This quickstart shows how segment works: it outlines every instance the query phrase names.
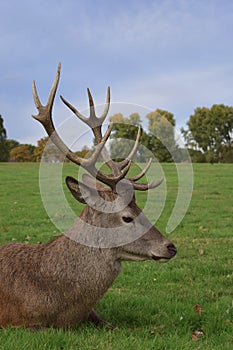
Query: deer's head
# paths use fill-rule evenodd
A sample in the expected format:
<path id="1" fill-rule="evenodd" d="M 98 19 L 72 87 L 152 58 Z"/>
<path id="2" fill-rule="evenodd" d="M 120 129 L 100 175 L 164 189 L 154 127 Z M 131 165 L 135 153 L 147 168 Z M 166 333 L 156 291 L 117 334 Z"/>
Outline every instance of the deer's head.
<path id="1" fill-rule="evenodd" d="M 54 82 L 50 92 L 47 104 L 43 106 L 40 101 L 36 89 L 35 82 L 33 82 L 33 93 L 35 104 L 39 113 L 34 118 L 41 122 L 52 141 L 66 156 L 70 161 L 84 168 L 90 175 L 84 173 L 82 181 L 78 181 L 71 177 L 66 177 L 66 183 L 73 196 L 80 202 L 87 204 L 78 219 L 83 229 L 82 235 L 96 234 L 95 247 L 99 243 L 100 247 L 115 247 L 119 258 L 123 260 L 144 260 L 148 259 L 162 261 L 166 261 L 175 256 L 176 252 L 175 246 L 158 231 L 149 221 L 137 205 L 135 199 L 134 190 L 145 191 L 158 187 L 162 181 L 147 183 L 148 184 L 138 182 L 146 173 L 151 164 L 151 159 L 141 172 L 133 177 L 126 177 L 139 144 L 140 136 L 141 132 L 139 127 L 136 140 L 131 152 L 124 160 L 117 162 L 112 160 L 105 146 L 112 129 L 111 124 L 108 128 L 103 137 L 102 132 L 102 125 L 107 115 L 110 104 L 110 90 L 108 87 L 106 106 L 102 115 L 98 118 L 95 112 L 95 108 L 92 96 L 89 89 L 87 89 L 88 93 L 90 108 L 90 117 L 86 118 L 73 106 L 61 96 L 62 101 L 68 106 L 74 114 L 92 129 L 95 139 L 96 146 L 89 158 L 81 158 L 67 147 L 60 138 L 54 126 L 52 118 L 52 111 L 53 103 L 57 89 L 60 75 L 60 64 L 59 64 Z M 96 163 L 98 157 L 100 153 L 110 170 L 107 174 L 97 168 Z"/>

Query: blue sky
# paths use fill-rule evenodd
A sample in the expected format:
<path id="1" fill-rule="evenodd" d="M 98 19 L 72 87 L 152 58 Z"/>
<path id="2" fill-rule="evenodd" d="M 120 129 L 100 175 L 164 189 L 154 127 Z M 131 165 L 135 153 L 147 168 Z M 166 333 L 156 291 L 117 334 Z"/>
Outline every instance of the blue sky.
<path id="1" fill-rule="evenodd" d="M 224 0 L 220 1 L 198 0 L 156 1 L 120 0 L 116 1 L 86 0 L 46 0 L 37 1 L 29 0 L 1 0 L 0 5 L 0 113 L 3 117 L 8 137 L 23 142 L 35 143 L 46 134 L 40 125 L 30 115 L 36 112 L 32 99 L 31 86 L 32 79 L 36 80 L 41 100 L 45 102 L 59 61 L 62 61 L 62 74 L 55 106 L 54 117 L 57 125 L 71 114 L 63 106 L 58 97 L 60 93 L 82 111 L 87 107 L 86 87 L 90 87 L 97 104 L 102 104 L 105 100 L 107 85 L 111 86 L 112 102 L 131 103 L 137 113 L 137 104 L 145 106 L 149 109 L 162 108 L 174 113 L 178 129 L 185 125 L 189 117 L 197 106 L 210 106 L 215 103 L 222 103 L 233 106 L 233 2 Z"/>

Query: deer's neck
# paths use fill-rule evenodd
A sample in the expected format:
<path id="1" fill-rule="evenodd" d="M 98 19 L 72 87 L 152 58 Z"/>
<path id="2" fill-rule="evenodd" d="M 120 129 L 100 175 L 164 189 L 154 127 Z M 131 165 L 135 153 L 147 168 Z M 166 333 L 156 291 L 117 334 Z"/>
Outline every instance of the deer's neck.
<path id="1" fill-rule="evenodd" d="M 54 281 L 54 283 L 67 285 L 67 289 L 74 288 L 78 288 L 80 295 L 84 296 L 88 292 L 89 299 L 95 301 L 101 297 L 111 285 L 120 272 L 121 270 L 121 266 L 117 258 L 114 250 L 108 249 L 101 249 L 85 246 L 63 235 L 62 235 L 49 244 L 45 250 L 44 255 L 44 259 L 42 259 L 42 267 L 43 273 L 48 274 L 48 278 Z"/>

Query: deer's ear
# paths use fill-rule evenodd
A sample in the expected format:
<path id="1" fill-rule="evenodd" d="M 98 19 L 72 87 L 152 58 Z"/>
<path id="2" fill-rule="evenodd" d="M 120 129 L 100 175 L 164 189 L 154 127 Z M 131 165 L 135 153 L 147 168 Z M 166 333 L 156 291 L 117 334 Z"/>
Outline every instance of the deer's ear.
<path id="1" fill-rule="evenodd" d="M 69 176 L 67 177 L 66 178 L 66 184 L 73 196 L 80 202 L 85 204 L 87 203 L 86 200 L 95 196 L 95 194 L 91 192 L 95 192 L 93 189 L 80 182 L 79 182 L 75 179 Z"/>

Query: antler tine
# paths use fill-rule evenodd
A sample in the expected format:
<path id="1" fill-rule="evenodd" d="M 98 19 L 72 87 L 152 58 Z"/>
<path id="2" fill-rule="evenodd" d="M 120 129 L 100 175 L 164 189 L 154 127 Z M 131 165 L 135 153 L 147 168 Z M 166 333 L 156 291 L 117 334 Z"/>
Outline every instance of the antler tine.
<path id="1" fill-rule="evenodd" d="M 111 159 L 106 149 L 104 147 L 102 154 L 104 156 L 106 163 L 111 170 L 114 177 L 115 182 L 119 181 L 125 177 L 129 170 L 132 162 L 132 160 L 137 150 L 141 134 L 141 130 L 140 126 L 139 126 L 136 140 L 134 144 L 134 146 L 129 155 L 124 160 L 120 162 L 116 162 Z M 136 176 L 128 180 L 136 181 L 136 180 L 141 178 L 149 168 L 151 162 L 150 162 L 145 169 L 145 171 L 140 173 L 138 176 Z M 123 171 L 121 170 L 124 169 Z"/>
<path id="2" fill-rule="evenodd" d="M 141 134 L 141 129 L 139 125 L 137 136 L 133 148 L 129 154 L 124 160 L 120 162 L 116 162 L 112 160 L 109 156 L 107 150 L 106 153 L 104 148 L 102 154 L 103 155 L 104 155 L 106 162 L 106 163 L 111 170 L 115 177 L 116 178 L 120 177 L 119 178 L 121 179 L 127 174 L 132 162 L 132 160 L 137 150 Z M 138 179 L 142 177 L 145 174 L 142 174 Z M 121 170 L 125 168 L 126 171 L 121 172 L 123 171 Z M 133 179 L 132 181 L 137 181 Z M 125 174 L 123 177 L 122 174 Z M 148 170 L 146 167 L 146 171 Z M 149 168 L 150 164 L 148 167 Z"/>
<path id="3" fill-rule="evenodd" d="M 93 98 L 89 88 L 87 88 L 88 97 L 90 109 L 90 114 L 89 118 L 88 118 L 84 116 L 71 104 L 62 96 L 60 96 L 61 99 L 66 106 L 81 120 L 89 126 L 92 130 L 95 137 L 97 143 L 101 142 L 102 137 L 102 133 L 101 128 L 104 121 L 105 120 L 109 110 L 110 104 L 110 87 L 108 87 L 107 93 L 106 104 L 105 108 L 101 116 L 97 118 L 95 111 L 95 107 Z"/>
<path id="4" fill-rule="evenodd" d="M 117 163 L 116 161 L 115 163 L 119 169 L 123 169 L 130 161 L 132 161 L 133 158 L 137 151 L 138 145 L 139 145 L 139 141 L 141 136 L 141 128 L 139 125 L 138 130 L 138 131 L 136 139 L 133 147 L 131 151 L 127 157 L 122 161 Z"/>
<path id="5" fill-rule="evenodd" d="M 133 187 L 135 190 L 146 191 L 150 189 L 152 189 L 158 187 L 164 180 L 164 178 L 162 178 L 157 182 L 151 182 L 147 184 L 142 183 L 138 183 L 132 182 Z"/>
<path id="6" fill-rule="evenodd" d="M 88 168 L 89 166 L 89 169 L 88 169 L 90 173 L 93 173 L 93 168 L 94 170 L 96 169 L 94 165 L 98 157 L 105 146 L 106 143 L 111 133 L 112 129 L 112 124 L 110 124 L 107 129 L 104 136 L 102 138 L 100 143 L 98 143 L 95 149 L 95 150 L 91 156 L 92 157 L 86 158 L 88 159 L 78 157 L 80 160 L 81 158 L 81 163 L 76 163 L 82 166 Z M 72 155 L 73 153 L 76 157 L 76 154 L 72 152 Z M 95 171 L 94 172 L 95 174 Z"/>
<path id="7" fill-rule="evenodd" d="M 76 116 L 85 123 L 88 124 L 89 119 L 84 116 L 72 105 L 62 96 L 60 94 L 60 97 L 62 101 Z"/>
<path id="8" fill-rule="evenodd" d="M 137 181 L 143 177 L 149 169 L 151 165 L 152 161 L 152 158 L 150 158 L 149 161 L 144 169 L 142 169 L 142 170 L 139 174 L 134 176 L 134 177 L 128 179 L 131 181 Z"/>
<path id="9" fill-rule="evenodd" d="M 106 104 L 105 108 L 101 116 L 97 118 L 95 111 L 95 107 L 93 98 L 89 88 L 87 88 L 88 97 L 90 109 L 90 117 L 88 118 L 84 116 L 70 103 L 62 96 L 60 96 L 61 99 L 64 104 L 80 119 L 89 126 L 89 127 L 94 128 L 97 126 L 102 125 L 108 113 L 110 106 L 110 87 L 108 87 L 107 93 Z"/>
<path id="10" fill-rule="evenodd" d="M 97 126 L 102 125 L 108 113 L 110 106 L 110 87 L 108 87 L 107 92 L 106 103 L 105 108 L 101 116 L 99 117 L 96 116 L 95 110 L 95 106 L 93 98 L 89 88 L 87 88 L 88 97 L 89 101 L 90 111 L 90 116 L 88 120 L 89 122 L 89 126 L 93 128 Z"/>
<path id="11" fill-rule="evenodd" d="M 143 170 L 137 175 L 136 175 L 133 177 L 127 179 L 132 183 L 134 189 L 136 190 L 145 191 L 158 187 L 164 180 L 164 178 L 162 178 L 157 182 L 153 182 L 153 181 L 147 184 L 142 183 L 138 183 L 135 181 L 137 181 L 143 177 L 149 169 L 151 165 L 152 161 L 152 158 L 150 158 L 147 164 Z"/>
<path id="12" fill-rule="evenodd" d="M 47 105 L 49 105 L 51 109 L 52 112 L 52 108 L 53 104 L 57 89 L 60 77 L 61 65 L 61 63 L 59 62 L 56 74 L 51 90 L 48 98 Z"/>
<path id="13" fill-rule="evenodd" d="M 105 108 L 101 116 L 99 117 L 96 116 L 95 109 L 94 101 L 91 93 L 89 88 L 87 88 L 88 97 L 89 101 L 90 111 L 89 124 L 91 127 L 95 127 L 103 124 L 104 121 L 108 113 L 110 106 L 110 87 L 108 86 L 106 99 Z"/>
<path id="14" fill-rule="evenodd" d="M 42 123 L 42 124 L 46 130 L 49 136 L 54 132 L 54 126 L 52 118 L 52 112 L 53 104 L 57 89 L 60 77 L 61 64 L 59 62 L 56 74 L 48 99 L 47 103 L 44 107 L 41 103 L 38 95 L 36 86 L 35 81 L 33 81 L 32 86 L 33 96 L 36 107 L 38 110 L 38 115 L 32 115 L 35 119 Z"/>
<path id="15" fill-rule="evenodd" d="M 122 172 L 120 172 L 116 175 L 112 174 L 108 174 L 108 175 L 105 174 L 100 171 L 96 171 L 95 174 L 96 178 L 104 183 L 108 185 L 115 191 L 117 183 L 124 178 L 127 174 L 129 170 L 131 165 L 131 160 L 129 163 Z"/>
<path id="16" fill-rule="evenodd" d="M 52 141 L 65 156 L 72 162 L 85 168 L 92 174 L 96 174 L 95 169 L 95 165 L 94 165 L 100 153 L 104 147 L 110 135 L 112 128 L 111 124 L 107 130 L 101 142 L 96 146 L 95 150 L 89 158 L 82 158 L 78 156 L 67 147 L 57 133 L 56 130 L 50 135 L 50 137 Z"/>
<path id="17" fill-rule="evenodd" d="M 39 109 L 41 105 L 41 104 L 37 91 L 36 85 L 34 80 L 33 79 L 32 85 L 32 89 L 34 101 L 35 104 L 37 109 Z M 32 115 L 35 119 L 37 117 L 33 115 Z"/>
<path id="18" fill-rule="evenodd" d="M 89 88 L 87 88 L 88 97 L 90 109 L 90 115 L 88 121 L 89 119 L 89 124 L 91 128 L 95 127 L 96 121 L 99 119 L 96 116 L 95 111 L 95 107 L 93 98 Z"/>
<path id="19" fill-rule="evenodd" d="M 99 120 L 103 123 L 106 118 L 107 115 L 109 111 L 110 105 L 110 88 L 108 85 L 107 91 L 107 95 L 106 99 L 105 108 L 102 114 L 99 118 Z"/>

